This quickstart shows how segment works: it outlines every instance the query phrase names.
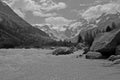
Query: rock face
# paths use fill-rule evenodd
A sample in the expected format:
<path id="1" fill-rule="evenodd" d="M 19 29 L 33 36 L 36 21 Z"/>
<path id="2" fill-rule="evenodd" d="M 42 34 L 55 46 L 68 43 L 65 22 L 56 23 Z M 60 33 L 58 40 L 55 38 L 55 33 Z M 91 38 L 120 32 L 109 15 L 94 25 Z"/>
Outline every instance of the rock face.
<path id="1" fill-rule="evenodd" d="M 92 20 L 83 25 L 85 27 L 82 27 L 82 28 L 79 35 L 78 42 L 84 42 L 90 46 L 92 45 L 92 43 L 97 35 L 101 33 L 108 32 L 109 32 L 117 28 L 118 26 L 116 25 L 120 23 L 120 16 L 119 18 L 120 14 L 119 12 L 116 13 L 112 14 L 108 14 L 104 13 L 99 17 L 94 20 Z"/>
<path id="2" fill-rule="evenodd" d="M 86 28 L 80 32 L 79 39 L 78 41 L 80 42 L 84 42 L 88 45 L 91 46 L 94 40 L 98 35 L 102 33 L 109 32 L 116 28 L 118 26 L 114 26 L 115 24 L 116 23 L 112 23 L 111 26 L 106 26 L 92 27 L 88 26 L 88 28 Z"/>
<path id="3" fill-rule="evenodd" d="M 22 46 L 20 45 L 29 46 L 41 46 L 46 41 L 50 40 L 49 36 L 44 32 L 36 28 L 35 28 L 28 23 L 17 15 L 9 6 L 4 3 L 0 1 L 0 48 L 9 47 Z"/>
<path id="4" fill-rule="evenodd" d="M 102 58 L 102 54 L 98 52 L 88 52 L 86 55 L 86 59 L 98 59 Z"/>
<path id="5" fill-rule="evenodd" d="M 116 47 L 116 50 L 115 55 L 120 55 L 120 45 Z"/>
<path id="6" fill-rule="evenodd" d="M 95 39 L 91 47 L 90 48 L 91 51 L 95 51 L 100 52 L 105 56 L 115 55 L 113 54 L 115 54 L 115 50 L 116 48 L 120 43 L 120 29 L 118 29 L 120 28 L 116 29 L 110 32 L 105 33 L 95 38 Z"/>

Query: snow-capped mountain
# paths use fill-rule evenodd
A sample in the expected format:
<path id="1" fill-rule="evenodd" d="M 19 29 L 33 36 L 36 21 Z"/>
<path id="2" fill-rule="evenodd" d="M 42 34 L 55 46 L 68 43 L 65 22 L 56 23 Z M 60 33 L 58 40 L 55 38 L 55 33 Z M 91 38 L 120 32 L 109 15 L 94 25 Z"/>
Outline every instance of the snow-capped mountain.
<path id="1" fill-rule="evenodd" d="M 48 34 L 49 34 L 50 37 L 56 40 L 65 40 L 65 39 L 67 40 L 72 39 L 79 35 L 80 32 L 85 30 L 94 28 L 96 27 L 103 28 L 107 26 L 111 26 L 114 21 L 117 25 L 120 21 L 120 13 L 118 12 L 115 14 L 107 14 L 105 13 L 103 14 L 99 17 L 95 19 L 90 19 L 92 20 L 88 21 L 83 18 L 77 19 L 79 20 L 74 20 L 71 24 L 62 26 L 63 29 L 61 30 L 55 29 L 53 25 L 49 24 L 39 25 L 41 24 L 35 24 L 34 26 L 40 29 Z"/>
<path id="2" fill-rule="evenodd" d="M 32 25 L 37 28 L 38 28 L 43 31 L 47 33 L 51 38 L 57 40 L 61 39 L 61 40 L 65 38 L 64 34 L 63 36 L 63 31 L 59 31 L 52 27 L 54 26 L 50 24 L 41 24 L 43 25 L 39 24 L 34 24 L 36 25 Z"/>
<path id="3" fill-rule="evenodd" d="M 48 34 L 49 34 L 50 37 L 56 40 L 62 40 L 69 39 L 73 37 L 77 34 L 78 34 L 80 29 L 81 29 L 82 23 L 80 22 L 76 22 L 69 25 L 65 25 L 61 27 L 64 28 L 60 30 L 53 27 L 54 26 L 50 24 L 46 24 L 42 25 L 38 24 L 32 25 L 35 27 L 36 27 L 45 32 Z"/>

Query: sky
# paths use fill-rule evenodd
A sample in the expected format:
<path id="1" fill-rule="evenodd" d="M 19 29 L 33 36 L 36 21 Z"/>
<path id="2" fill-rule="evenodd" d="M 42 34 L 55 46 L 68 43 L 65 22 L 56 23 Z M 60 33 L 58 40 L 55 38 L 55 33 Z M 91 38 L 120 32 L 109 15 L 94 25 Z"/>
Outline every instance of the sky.
<path id="1" fill-rule="evenodd" d="M 106 12 L 107 13 L 115 13 L 116 11 L 120 11 L 120 0 L 1 0 L 3 1 L 9 5 L 18 15 L 31 24 L 51 24 L 55 26 L 59 26 L 66 25 L 70 24 L 70 23 L 75 21 L 75 20 L 80 18 L 81 17 L 88 20 L 93 19 L 98 17 L 102 14 Z"/>

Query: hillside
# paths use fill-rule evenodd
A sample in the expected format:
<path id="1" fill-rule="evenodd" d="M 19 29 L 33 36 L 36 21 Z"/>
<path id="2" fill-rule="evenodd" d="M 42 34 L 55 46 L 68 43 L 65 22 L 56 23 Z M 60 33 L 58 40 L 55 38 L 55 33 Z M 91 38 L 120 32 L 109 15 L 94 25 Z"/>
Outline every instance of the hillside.
<path id="1" fill-rule="evenodd" d="M 48 35 L 44 32 L 34 27 L 28 23 L 16 14 L 9 6 L 4 3 L 0 1 L 0 34 L 1 32 L 0 37 L 0 47 L 5 47 L 5 46 L 7 47 L 8 45 L 12 47 L 13 46 L 22 46 L 20 45 L 29 46 L 40 46 L 44 43 L 51 41 L 52 41 L 49 36 L 50 35 Z"/>

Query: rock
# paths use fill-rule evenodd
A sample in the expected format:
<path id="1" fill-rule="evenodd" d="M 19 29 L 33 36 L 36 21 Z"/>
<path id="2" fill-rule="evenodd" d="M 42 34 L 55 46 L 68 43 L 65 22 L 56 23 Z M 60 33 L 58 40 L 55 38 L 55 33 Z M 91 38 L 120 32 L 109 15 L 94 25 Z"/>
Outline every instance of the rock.
<path id="1" fill-rule="evenodd" d="M 73 53 L 73 49 L 65 47 L 61 47 L 56 49 L 51 53 L 54 55 L 65 55 Z"/>
<path id="2" fill-rule="evenodd" d="M 120 29 L 117 29 L 113 30 L 114 31 L 104 33 L 98 37 L 96 37 L 91 47 L 90 48 L 91 51 L 100 52 L 103 54 L 101 55 L 107 56 L 114 55 L 115 54 L 115 50 L 118 45 L 119 42 L 120 44 Z"/>
<path id="3" fill-rule="evenodd" d="M 109 57 L 108 60 L 110 61 L 114 61 L 118 59 L 120 59 L 120 55 L 113 55 Z"/>
<path id="4" fill-rule="evenodd" d="M 88 52 L 86 55 L 86 59 L 98 59 L 102 58 L 102 54 L 98 52 Z"/>
<path id="5" fill-rule="evenodd" d="M 116 47 L 116 51 L 115 55 L 120 55 L 120 45 Z"/>
<path id="6" fill-rule="evenodd" d="M 54 47 L 50 47 L 50 49 L 54 50 L 56 48 Z"/>
<path id="7" fill-rule="evenodd" d="M 89 47 L 86 45 L 84 44 L 86 43 L 79 43 L 76 47 L 76 48 L 84 51 L 83 55 L 84 54 L 85 54 L 89 51 Z"/>
<path id="8" fill-rule="evenodd" d="M 89 51 L 89 47 L 84 47 L 83 51 L 84 49 L 84 53 L 82 54 L 85 54 Z"/>
<path id="9" fill-rule="evenodd" d="M 76 46 L 77 48 L 78 49 L 82 49 L 86 47 L 84 43 L 80 43 Z"/>
<path id="10" fill-rule="evenodd" d="M 75 51 L 72 55 L 76 58 L 82 57 L 84 53 L 84 51 L 82 50 L 77 50 L 79 51 Z"/>
<path id="11" fill-rule="evenodd" d="M 102 65 L 105 67 L 110 67 L 114 66 L 118 64 L 120 64 L 120 59 L 116 59 L 118 60 L 115 60 L 112 62 L 105 64 Z"/>
<path id="12" fill-rule="evenodd" d="M 116 60 L 111 64 L 113 65 L 120 64 L 120 59 L 118 59 Z"/>

